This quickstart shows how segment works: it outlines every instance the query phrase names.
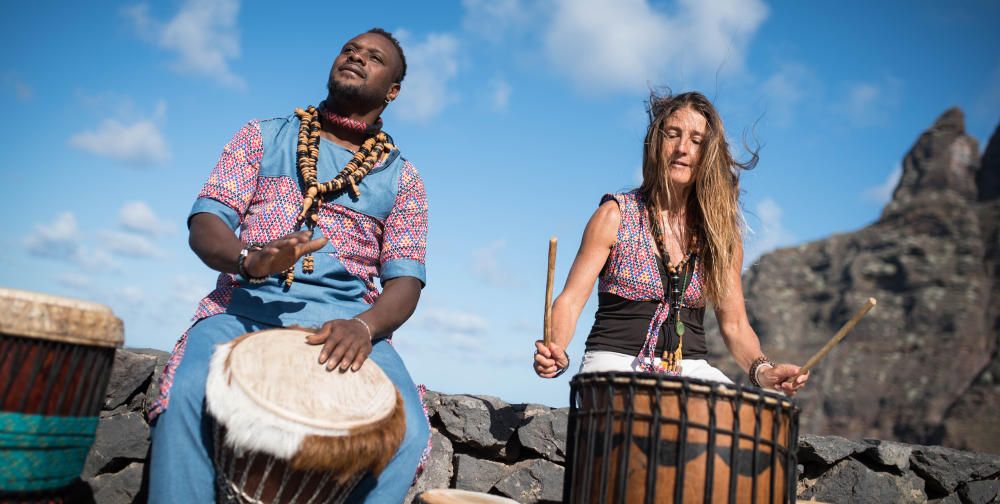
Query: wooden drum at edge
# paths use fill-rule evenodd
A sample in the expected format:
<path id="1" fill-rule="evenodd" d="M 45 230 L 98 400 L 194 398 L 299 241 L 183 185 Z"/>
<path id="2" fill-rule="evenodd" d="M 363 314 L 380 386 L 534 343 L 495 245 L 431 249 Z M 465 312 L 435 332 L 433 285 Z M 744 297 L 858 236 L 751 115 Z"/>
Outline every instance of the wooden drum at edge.
<path id="1" fill-rule="evenodd" d="M 123 324 L 108 307 L 99 304 L 19 290 L 0 288 L 0 501 L 61 501 L 68 487 L 77 481 L 93 441 L 106 391 L 116 348 L 121 346 L 124 338 Z"/>
<path id="2" fill-rule="evenodd" d="M 575 376 L 571 383 L 571 405 L 567 441 L 567 466 L 563 500 L 568 503 L 607 503 L 736 502 L 777 503 L 794 502 L 796 481 L 798 422 L 799 409 L 796 402 L 783 395 L 758 389 L 692 379 L 645 373 L 588 373 Z"/>

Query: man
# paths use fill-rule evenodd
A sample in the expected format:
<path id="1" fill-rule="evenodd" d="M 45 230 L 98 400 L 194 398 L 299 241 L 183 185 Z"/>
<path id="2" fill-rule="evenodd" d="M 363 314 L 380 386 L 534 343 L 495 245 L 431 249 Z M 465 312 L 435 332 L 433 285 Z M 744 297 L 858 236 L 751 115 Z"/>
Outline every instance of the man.
<path id="1" fill-rule="evenodd" d="M 227 145 L 193 207 L 188 221 L 191 247 L 208 266 L 221 272 L 216 289 L 200 302 L 194 324 L 178 342 L 160 381 L 161 395 L 148 412 L 155 421 L 152 433 L 150 502 L 211 502 L 214 497 L 211 424 L 204 407 L 205 383 L 213 347 L 251 331 L 294 325 L 320 328 L 308 341 L 317 346 L 318 363 L 332 370 L 357 370 L 368 357 L 381 367 L 398 388 L 405 401 L 406 435 L 394 458 L 379 477 L 366 476 L 351 495 L 351 501 L 401 502 L 407 491 L 430 435 L 417 389 L 387 339 L 413 314 L 425 279 L 424 263 L 427 227 L 427 205 L 423 184 L 414 167 L 389 144 L 388 157 L 372 164 L 362 177 L 353 176 L 344 189 L 318 196 L 318 204 L 305 212 L 303 179 L 298 159 L 302 114 L 246 124 Z M 337 56 L 330 71 L 327 98 L 308 122 L 320 121 L 315 177 L 321 183 L 334 179 L 381 126 L 380 114 L 398 94 L 407 68 L 402 49 L 390 33 L 375 28 L 350 40 Z M 373 282 L 376 275 L 382 280 L 381 294 Z"/>

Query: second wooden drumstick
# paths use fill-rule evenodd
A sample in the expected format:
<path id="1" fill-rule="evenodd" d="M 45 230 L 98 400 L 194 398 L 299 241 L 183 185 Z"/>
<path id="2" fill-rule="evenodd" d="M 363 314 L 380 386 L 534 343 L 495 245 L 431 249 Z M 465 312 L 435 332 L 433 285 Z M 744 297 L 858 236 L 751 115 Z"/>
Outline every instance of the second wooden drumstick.
<path id="1" fill-rule="evenodd" d="M 795 376 L 788 380 L 793 383 L 801 376 L 805 374 L 833 349 L 857 324 L 876 304 L 876 298 L 869 298 L 861 309 L 828 341 L 824 347 L 811 357 Z"/>
<path id="2" fill-rule="evenodd" d="M 552 299 L 555 267 L 557 244 L 557 238 L 554 236 L 549 239 L 548 256 L 547 279 L 546 285 L 543 332 L 543 341 L 545 346 L 548 347 L 551 341 L 551 319 Z"/>

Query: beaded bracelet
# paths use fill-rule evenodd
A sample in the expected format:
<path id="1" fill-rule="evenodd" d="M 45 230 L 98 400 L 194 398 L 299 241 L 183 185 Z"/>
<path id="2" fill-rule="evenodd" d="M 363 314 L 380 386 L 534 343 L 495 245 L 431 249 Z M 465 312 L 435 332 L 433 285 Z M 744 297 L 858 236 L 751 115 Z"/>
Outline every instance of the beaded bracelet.
<path id="1" fill-rule="evenodd" d="M 567 362 L 566 366 L 563 367 L 558 370 L 553 376 L 553 378 L 556 378 L 560 376 L 564 373 L 566 372 L 570 365 L 570 359 L 568 355 L 565 357 L 567 358 Z"/>
<path id="2" fill-rule="evenodd" d="M 753 360 L 749 368 L 748 373 L 751 384 L 757 387 L 762 387 L 757 377 L 757 373 L 760 367 L 764 365 L 767 365 L 773 368 L 774 366 L 773 362 L 769 360 L 766 356 L 762 355 Z"/>
<path id="3" fill-rule="evenodd" d="M 246 270 L 245 265 L 245 261 L 250 251 L 257 251 L 263 249 L 263 245 L 256 243 L 250 243 L 240 251 L 240 254 L 238 259 L 237 270 L 238 274 L 247 280 L 250 284 L 261 284 L 267 281 L 267 276 L 261 277 L 252 277 Z"/>

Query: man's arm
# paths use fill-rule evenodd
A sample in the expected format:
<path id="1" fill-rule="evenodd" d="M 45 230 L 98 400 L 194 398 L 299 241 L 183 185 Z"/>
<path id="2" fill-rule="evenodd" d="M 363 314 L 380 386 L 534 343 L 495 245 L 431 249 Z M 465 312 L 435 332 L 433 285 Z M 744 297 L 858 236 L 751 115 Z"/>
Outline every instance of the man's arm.
<path id="1" fill-rule="evenodd" d="M 416 308 L 422 286 L 421 281 L 413 277 L 396 277 L 385 282 L 383 291 L 370 309 L 360 314 L 354 319 L 339 319 L 326 322 L 318 332 L 307 337 L 307 342 L 314 345 L 323 344 L 319 359 L 319 364 L 325 364 L 328 370 L 338 368 L 342 371 L 350 370 L 358 371 L 371 352 L 373 341 L 390 335 L 410 318 Z"/>
<path id="2" fill-rule="evenodd" d="M 221 218 L 211 213 L 198 213 L 190 218 L 189 244 L 198 257 L 210 268 L 225 273 L 237 273 L 239 255 L 245 245 Z M 255 277 L 263 277 L 283 271 L 293 266 L 301 256 L 318 250 L 327 243 L 327 238 L 309 239 L 311 231 L 303 230 L 269 242 L 260 249 L 250 252 L 244 262 L 244 268 L 249 275 Z"/>

